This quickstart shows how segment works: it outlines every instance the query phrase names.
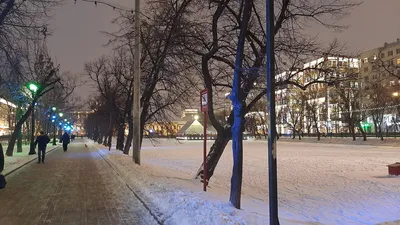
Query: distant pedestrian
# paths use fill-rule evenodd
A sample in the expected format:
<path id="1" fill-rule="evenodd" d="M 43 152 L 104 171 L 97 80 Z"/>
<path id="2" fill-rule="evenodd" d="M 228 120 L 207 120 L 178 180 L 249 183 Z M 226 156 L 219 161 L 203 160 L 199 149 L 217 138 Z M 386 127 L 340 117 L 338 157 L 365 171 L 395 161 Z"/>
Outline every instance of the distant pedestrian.
<path id="1" fill-rule="evenodd" d="M 44 163 L 45 155 L 46 148 L 48 143 L 50 142 L 50 138 L 43 132 L 45 131 L 40 131 L 40 135 L 37 138 L 35 142 L 35 149 L 37 145 L 38 147 L 38 163 L 42 162 L 43 163 Z"/>
<path id="2" fill-rule="evenodd" d="M 70 142 L 70 137 L 68 133 L 66 132 L 65 132 L 62 137 L 61 140 L 63 145 L 63 149 L 65 153 L 66 152 L 68 147 L 68 145 Z"/>

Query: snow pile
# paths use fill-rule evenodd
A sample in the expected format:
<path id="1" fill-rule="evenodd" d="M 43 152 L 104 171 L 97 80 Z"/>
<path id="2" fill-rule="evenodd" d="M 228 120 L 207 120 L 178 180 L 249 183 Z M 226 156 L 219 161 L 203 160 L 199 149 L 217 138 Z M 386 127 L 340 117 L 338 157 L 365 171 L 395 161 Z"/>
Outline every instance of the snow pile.
<path id="1" fill-rule="evenodd" d="M 399 224 L 400 214 L 400 177 L 388 176 L 386 165 L 399 160 L 400 149 L 389 147 L 346 145 L 321 145 L 309 143 L 291 143 L 279 142 L 278 147 L 278 162 L 280 218 L 281 224 L 391 224 Z M 267 147 L 266 142 L 248 141 L 244 142 L 244 158 L 242 210 L 236 210 L 228 203 L 232 165 L 232 154 L 230 144 L 226 149 L 213 176 L 207 193 L 202 192 L 202 184 L 197 180 L 193 180 L 194 175 L 202 161 L 202 141 L 177 142 L 162 140 L 154 147 L 145 139 L 142 151 L 142 166 L 138 166 L 133 163 L 131 157 L 123 155 L 119 151 L 104 149 L 99 150 L 124 176 L 140 195 L 149 203 L 151 208 L 158 208 L 156 213 L 167 224 L 269 224 L 268 211 L 268 188 Z"/>
<path id="2" fill-rule="evenodd" d="M 6 156 L 6 147 L 3 148 L 4 152 L 5 160 L 5 164 L 3 174 L 7 174 L 12 171 L 25 164 L 35 159 L 37 159 L 37 154 L 33 155 L 28 155 L 30 147 L 28 146 L 23 146 L 22 150 L 24 150 L 22 152 L 18 153 L 14 149 L 13 156 L 9 157 L 10 156 Z M 46 151 L 47 152 L 48 152 L 54 149 L 54 147 L 49 145 Z"/>

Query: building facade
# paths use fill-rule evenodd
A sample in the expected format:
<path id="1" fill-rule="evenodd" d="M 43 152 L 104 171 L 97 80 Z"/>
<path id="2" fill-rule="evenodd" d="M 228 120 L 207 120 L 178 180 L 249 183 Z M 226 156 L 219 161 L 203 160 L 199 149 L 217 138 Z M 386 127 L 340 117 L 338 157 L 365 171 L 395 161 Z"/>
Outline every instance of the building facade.
<path id="1" fill-rule="evenodd" d="M 299 132 L 316 133 L 317 128 L 320 133 L 334 133 L 343 132 L 344 125 L 342 121 L 343 116 L 337 104 L 334 99 L 337 99 L 331 87 L 327 83 L 332 80 L 340 80 L 340 76 L 346 76 L 347 74 L 358 75 L 359 67 L 359 62 L 358 58 L 338 57 L 331 56 L 314 60 L 304 64 L 302 68 L 277 75 L 277 80 L 282 80 L 289 79 L 303 86 L 307 86 L 307 90 L 302 90 L 294 85 L 287 85 L 276 90 L 277 133 L 290 135 L 295 130 Z M 359 82 L 353 82 L 352 85 L 359 87 Z"/>
<path id="2" fill-rule="evenodd" d="M 362 85 L 362 90 L 366 93 L 362 97 L 362 107 L 368 115 L 365 122 L 370 128 L 373 133 L 379 125 L 384 131 L 397 131 L 400 124 L 400 117 L 399 119 L 400 108 L 396 106 L 400 104 L 400 38 L 398 38 L 395 42 L 389 43 L 385 43 L 381 46 L 361 53 L 359 57 L 360 59 L 360 82 Z M 383 120 L 378 124 L 376 121 Z"/>
<path id="3" fill-rule="evenodd" d="M 73 122 L 74 120 L 73 126 L 74 124 L 74 129 L 73 133 L 77 134 L 79 136 L 86 136 L 85 123 L 85 122 L 88 117 L 88 115 L 94 113 L 94 111 L 92 110 L 84 110 L 82 111 L 76 111 L 72 112 Z"/>
<path id="4" fill-rule="evenodd" d="M 16 117 L 16 105 L 4 99 L 0 98 L 0 136 L 9 135 L 11 134 L 14 129 Z"/>

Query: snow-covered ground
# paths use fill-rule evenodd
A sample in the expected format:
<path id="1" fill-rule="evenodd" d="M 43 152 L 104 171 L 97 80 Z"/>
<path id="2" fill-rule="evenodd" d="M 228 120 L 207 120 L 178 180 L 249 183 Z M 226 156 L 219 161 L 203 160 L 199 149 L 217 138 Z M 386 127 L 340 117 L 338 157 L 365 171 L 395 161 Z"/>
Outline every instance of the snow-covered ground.
<path id="1" fill-rule="evenodd" d="M 37 159 L 38 155 L 37 154 L 33 155 L 29 155 L 29 146 L 27 145 L 22 148 L 23 152 L 17 153 L 16 148 L 15 149 L 12 157 L 5 156 L 6 152 L 6 147 L 3 147 L 3 149 L 5 157 L 5 163 L 4 170 L 1 174 L 7 174 L 11 171 L 12 171 L 21 166 L 35 159 Z M 55 147 L 50 144 L 49 144 L 46 152 L 48 152 L 52 151 Z M 37 153 L 37 148 L 36 151 Z"/>
<path id="2" fill-rule="evenodd" d="M 278 142 L 279 211 L 281 224 L 338 224 L 342 225 L 373 224 L 400 224 L 400 177 L 388 176 L 387 165 L 400 160 L 400 149 L 396 147 L 359 145 L 321 144 L 298 142 Z M 245 141 L 244 146 L 244 157 L 242 210 L 236 210 L 228 203 L 232 161 L 231 145 L 229 144 L 219 163 L 214 175 L 211 179 L 207 193 L 202 192 L 202 183 L 193 178 L 202 161 L 202 141 L 177 142 L 172 140 L 162 140 L 154 146 L 145 139 L 141 153 L 142 166 L 135 165 L 130 157 L 122 154 L 118 151 L 100 148 L 100 152 L 123 174 L 125 178 L 156 212 L 166 224 L 269 224 L 268 213 L 268 189 L 267 146 L 265 141 Z"/>

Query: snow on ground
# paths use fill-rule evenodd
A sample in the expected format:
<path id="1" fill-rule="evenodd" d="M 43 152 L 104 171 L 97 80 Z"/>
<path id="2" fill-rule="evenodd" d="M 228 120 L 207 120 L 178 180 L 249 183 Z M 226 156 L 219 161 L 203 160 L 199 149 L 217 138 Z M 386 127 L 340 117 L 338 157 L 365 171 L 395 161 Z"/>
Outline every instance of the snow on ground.
<path id="1" fill-rule="evenodd" d="M 14 155 L 10 157 L 5 155 L 6 153 L 6 147 L 3 148 L 4 152 L 5 160 L 4 172 L 3 170 L 2 174 L 6 174 L 23 165 L 38 157 L 38 155 L 37 154 L 33 155 L 28 155 L 29 151 L 29 145 L 27 145 L 22 148 L 23 151 L 17 154 L 16 147 L 13 154 Z M 46 152 L 48 152 L 54 148 L 55 147 L 49 145 Z"/>
<path id="2" fill-rule="evenodd" d="M 298 142 L 278 142 L 279 215 L 281 224 L 349 224 L 367 224 L 385 224 L 389 225 L 400 224 L 400 177 L 388 176 L 386 165 L 400 161 L 400 150 L 395 147 L 359 145 L 321 144 Z M 157 212 L 166 224 L 269 224 L 268 213 L 268 189 L 267 146 L 265 141 L 245 141 L 244 146 L 244 157 L 242 210 L 236 210 L 228 203 L 232 160 L 231 144 L 228 145 L 210 182 L 208 192 L 202 192 L 202 183 L 193 178 L 202 161 L 202 141 L 177 142 L 172 140 L 161 140 L 154 146 L 145 139 L 141 153 L 142 166 L 134 165 L 131 158 L 115 150 L 109 151 L 102 147 L 100 151 L 125 177 L 132 186 L 153 206 L 157 208 Z M 209 146 L 213 143 L 208 141 Z"/>
<path id="3" fill-rule="evenodd" d="M 299 142 L 304 143 L 302 142 L 313 143 L 334 144 L 358 145 L 364 145 L 383 146 L 387 146 L 400 147 L 400 137 L 395 138 L 393 137 L 388 137 L 387 139 L 385 136 L 383 141 L 382 142 L 379 138 L 371 137 L 367 137 L 367 141 L 363 141 L 363 139 L 359 137 L 354 141 L 350 138 L 332 137 L 334 138 L 325 137 L 321 137 L 321 141 L 318 141 L 316 137 L 305 137 L 300 140 L 299 141 L 297 136 L 295 139 L 293 139 L 289 137 L 285 136 L 280 139 L 281 142 L 294 142 L 298 143 Z"/>

